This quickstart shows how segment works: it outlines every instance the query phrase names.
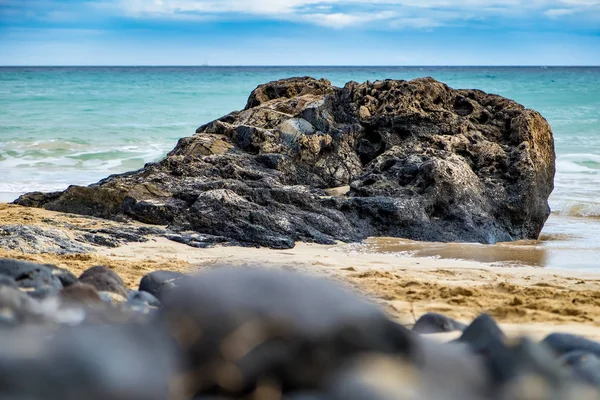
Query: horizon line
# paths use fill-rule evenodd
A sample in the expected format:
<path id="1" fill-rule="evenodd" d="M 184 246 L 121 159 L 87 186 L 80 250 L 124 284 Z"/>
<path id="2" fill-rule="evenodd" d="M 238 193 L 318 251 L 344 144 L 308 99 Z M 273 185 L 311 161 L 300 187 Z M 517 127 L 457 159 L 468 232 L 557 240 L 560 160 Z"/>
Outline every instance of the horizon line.
<path id="1" fill-rule="evenodd" d="M 178 65 L 174 64 L 166 64 L 162 65 L 158 64 L 108 64 L 104 65 L 68 64 L 61 65 L 41 64 L 29 64 L 18 65 L 0 65 L 0 68 L 150 68 L 178 67 L 181 68 L 196 68 L 200 67 L 207 68 L 309 68 L 322 68 L 326 67 L 345 68 L 483 68 L 577 68 L 599 68 L 600 65 L 590 64 L 571 65 L 565 64 L 513 64 L 515 65 L 508 64 L 492 65 L 494 64 L 470 65 L 451 64 L 409 65 L 345 65 L 341 64 L 305 65 L 284 64 L 274 65 L 230 64 L 182 64 Z"/>

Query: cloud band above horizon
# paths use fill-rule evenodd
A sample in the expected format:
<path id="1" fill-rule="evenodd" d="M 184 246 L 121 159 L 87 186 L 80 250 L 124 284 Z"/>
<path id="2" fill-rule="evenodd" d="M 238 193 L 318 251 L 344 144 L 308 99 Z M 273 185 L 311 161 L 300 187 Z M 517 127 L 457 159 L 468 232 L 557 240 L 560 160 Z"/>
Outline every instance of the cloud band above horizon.
<path id="1" fill-rule="evenodd" d="M 277 39 L 289 37 L 289 43 L 299 43 L 302 36 L 312 40 L 317 36 L 320 48 L 330 41 L 331 46 L 344 41 L 357 47 L 362 42 L 371 49 L 375 43 L 401 42 L 406 50 L 406 41 L 411 40 L 416 50 L 419 40 L 434 45 L 438 40 L 442 54 L 451 38 L 456 39 L 457 51 L 472 51 L 480 41 L 485 39 L 507 52 L 511 49 L 529 54 L 530 64 L 536 64 L 536 55 L 543 64 L 558 58 L 544 49 L 545 58 L 520 48 L 537 42 L 543 50 L 551 40 L 556 46 L 556 51 L 563 51 L 568 64 L 580 58 L 582 63 L 600 63 L 600 57 L 592 47 L 600 43 L 600 0 L 463 0 L 459 2 L 448 0 L 213 0 L 0 0 L 0 51 L 5 46 L 10 53 L 0 56 L 0 61 L 13 60 L 19 42 L 32 46 L 36 43 L 47 43 L 40 51 L 44 52 L 50 45 L 65 48 L 87 43 L 91 46 L 100 43 L 99 36 L 105 36 L 103 51 L 110 47 L 108 41 L 117 38 L 123 43 L 115 43 L 113 48 L 121 48 L 127 42 L 138 43 L 154 41 L 155 45 L 170 38 L 180 43 L 197 38 L 196 45 L 203 49 L 229 43 L 237 31 L 240 42 L 248 41 L 259 48 L 259 42 L 273 46 Z M 477 59 L 477 54 L 471 52 L 466 59 Z M 510 36 L 523 35 L 525 43 Z M 501 34 L 506 34 L 506 43 L 501 43 Z M 26 54 L 28 59 L 38 59 L 31 54 Z M 223 51 L 222 45 L 214 51 Z M 432 59 L 428 54 L 423 60 Z"/>

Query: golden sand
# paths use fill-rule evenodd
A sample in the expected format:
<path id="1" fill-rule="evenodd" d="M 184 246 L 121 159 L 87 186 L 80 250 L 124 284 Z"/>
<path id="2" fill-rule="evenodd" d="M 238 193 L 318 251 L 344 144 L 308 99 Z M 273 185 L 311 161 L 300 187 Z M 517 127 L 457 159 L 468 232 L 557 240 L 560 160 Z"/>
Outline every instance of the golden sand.
<path id="1" fill-rule="evenodd" d="M 197 249 L 156 236 L 146 243 L 131 243 L 114 249 L 97 248 L 95 253 L 72 255 L 40 254 L 25 254 L 13 251 L 0 250 L 0 257 L 5 257 L 52 264 L 69 269 L 77 275 L 87 268 L 96 265 L 105 265 L 115 270 L 131 288 L 136 288 L 142 276 L 154 270 L 164 269 L 184 272 L 217 264 L 246 265 L 261 265 L 319 275 L 341 282 L 361 292 L 383 306 L 391 316 L 406 324 L 414 323 L 416 317 L 430 311 L 440 312 L 466 322 L 482 312 L 491 313 L 509 332 L 530 334 L 541 336 L 551 331 L 561 331 L 577 333 L 600 339 L 600 274 L 550 270 L 528 266 L 510 267 L 486 264 L 480 262 L 449 259 L 409 257 L 392 253 L 357 252 L 354 247 L 345 245 L 327 246 L 299 243 L 294 249 L 278 250 L 259 248 L 221 247 Z M 0 224 L 27 224 L 54 227 L 68 231 L 74 227 L 99 227 L 119 224 L 115 222 L 0 204 Z"/>

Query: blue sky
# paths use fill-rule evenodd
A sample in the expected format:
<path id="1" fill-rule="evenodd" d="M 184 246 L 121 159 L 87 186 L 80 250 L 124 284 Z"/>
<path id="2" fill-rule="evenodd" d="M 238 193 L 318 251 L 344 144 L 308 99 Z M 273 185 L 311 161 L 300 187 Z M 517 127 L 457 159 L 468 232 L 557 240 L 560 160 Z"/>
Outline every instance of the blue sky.
<path id="1" fill-rule="evenodd" d="M 213 65 L 600 65 L 600 0 L 331 0 L 0 0 L 0 65 L 198 65 L 206 63 Z"/>

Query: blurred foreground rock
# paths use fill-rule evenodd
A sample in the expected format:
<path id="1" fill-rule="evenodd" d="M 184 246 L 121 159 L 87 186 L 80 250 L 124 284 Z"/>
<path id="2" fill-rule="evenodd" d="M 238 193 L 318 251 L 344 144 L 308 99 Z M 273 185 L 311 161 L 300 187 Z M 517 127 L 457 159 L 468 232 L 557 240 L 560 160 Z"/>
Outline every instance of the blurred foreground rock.
<path id="1" fill-rule="evenodd" d="M 510 341 L 490 316 L 483 314 L 467 326 L 439 314 L 427 314 L 410 330 L 389 319 L 377 306 L 333 282 L 289 272 L 242 268 L 214 268 L 190 277 L 158 271 L 143 278 L 139 290 L 120 295 L 122 280 L 108 268 L 98 266 L 85 271 L 78 280 L 53 267 L 0 259 L 0 398 L 9 400 L 78 399 L 149 400 L 155 399 L 368 400 L 577 400 L 600 399 L 600 344 L 577 336 L 555 333 L 539 343 L 526 338 Z M 435 332 L 461 330 L 460 339 L 439 344 L 418 331 Z M 159 299 L 142 288 L 158 288 Z M 40 295 L 38 288 L 46 284 L 53 288 Z M 107 281 L 117 290 L 105 291 Z"/>

